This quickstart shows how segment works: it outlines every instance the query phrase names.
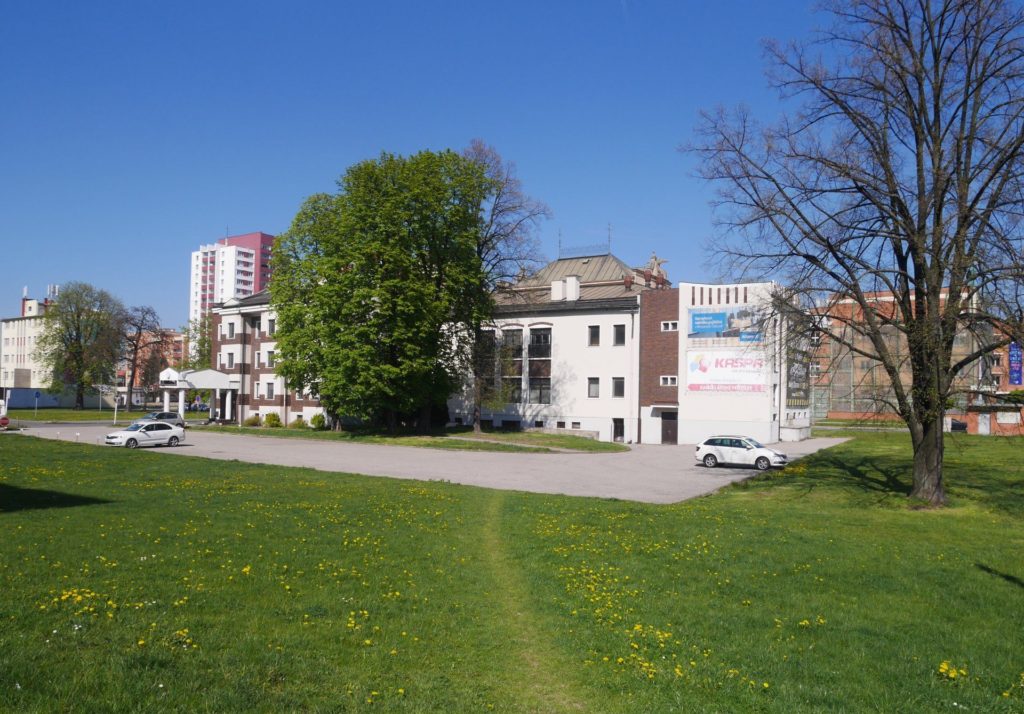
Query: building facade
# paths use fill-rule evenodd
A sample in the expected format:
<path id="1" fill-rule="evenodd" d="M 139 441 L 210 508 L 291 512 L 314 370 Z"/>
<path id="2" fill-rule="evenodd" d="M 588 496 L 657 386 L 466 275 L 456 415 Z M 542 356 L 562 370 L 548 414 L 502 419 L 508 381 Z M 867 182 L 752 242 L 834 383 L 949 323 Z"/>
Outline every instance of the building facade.
<path id="1" fill-rule="evenodd" d="M 0 397 L 15 400 L 18 393 L 8 393 L 8 390 L 22 390 L 34 392 L 48 388 L 51 383 L 51 376 L 36 355 L 39 340 L 44 331 L 44 315 L 58 293 L 56 286 L 51 286 L 45 299 L 41 301 L 27 297 L 27 288 L 21 301 L 20 315 L 0 321 L 0 388 L 3 392 Z"/>
<path id="2" fill-rule="evenodd" d="M 655 255 L 645 268 L 633 268 L 609 253 L 555 260 L 535 274 L 503 287 L 496 296 L 497 306 L 489 334 L 501 358 L 497 360 L 491 397 L 481 404 L 481 421 L 485 426 L 510 429 L 530 428 L 591 434 L 604 441 L 639 441 L 639 422 L 636 406 L 641 340 L 640 319 L 642 294 L 667 290 L 670 284 Z M 472 380 L 449 400 L 449 416 L 455 423 L 469 424 L 473 422 L 474 399 Z"/>
<path id="3" fill-rule="evenodd" d="M 324 412 L 318 401 L 310 394 L 287 389 L 284 380 L 275 370 L 276 333 L 276 316 L 270 306 L 269 292 L 264 290 L 252 296 L 232 299 L 212 308 L 212 369 L 227 375 L 237 384 L 237 394 L 221 394 L 222 404 L 211 405 L 219 417 L 241 422 L 252 416 L 264 417 L 270 413 L 276 413 L 284 424 L 290 423 L 300 416 L 308 423 L 313 416 Z M 229 410 L 229 397 L 232 405 Z"/>
<path id="4" fill-rule="evenodd" d="M 641 299 L 641 329 L 639 404 L 641 443 L 692 444 L 716 434 L 747 435 L 764 442 L 803 439 L 809 435 L 810 419 L 806 362 L 788 348 L 784 322 L 771 310 L 774 283 L 703 284 L 685 283 L 663 294 L 644 294 Z"/>
<path id="5" fill-rule="evenodd" d="M 201 246 L 199 250 L 192 252 L 190 268 L 191 274 L 189 298 L 189 320 L 194 321 L 200 319 L 209 313 L 212 306 L 236 298 L 244 298 L 255 294 L 268 287 L 271 269 L 270 265 L 274 236 L 259 231 L 225 238 L 213 244 Z"/>

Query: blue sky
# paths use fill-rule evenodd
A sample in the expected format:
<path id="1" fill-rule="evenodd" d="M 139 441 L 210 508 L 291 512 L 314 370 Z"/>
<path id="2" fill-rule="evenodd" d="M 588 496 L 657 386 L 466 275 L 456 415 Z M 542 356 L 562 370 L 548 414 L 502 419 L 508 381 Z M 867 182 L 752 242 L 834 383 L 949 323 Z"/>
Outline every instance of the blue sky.
<path id="1" fill-rule="evenodd" d="M 604 243 L 612 225 L 612 252 L 635 266 L 657 251 L 672 281 L 719 278 L 706 268 L 706 245 L 712 236 L 711 189 L 695 178 L 693 162 L 676 148 L 691 139 L 699 110 L 744 103 L 770 121 L 780 110 L 765 78 L 760 40 L 803 38 L 822 18 L 810 14 L 811 0 L 688 2 L 439 2 L 156 3 L 132 2 L 7 3 L 0 34 L 0 317 L 16 316 L 23 286 L 40 298 L 47 284 L 81 280 L 109 290 L 129 305 L 151 304 L 168 327 L 187 321 L 189 252 L 224 235 L 255 231 L 281 233 L 309 194 L 331 190 L 347 166 L 386 151 L 405 154 L 424 149 L 462 148 L 478 136 L 516 164 L 527 193 L 549 204 L 554 214 L 541 233 L 546 257 L 555 258 L 560 232 L 564 246 Z"/>

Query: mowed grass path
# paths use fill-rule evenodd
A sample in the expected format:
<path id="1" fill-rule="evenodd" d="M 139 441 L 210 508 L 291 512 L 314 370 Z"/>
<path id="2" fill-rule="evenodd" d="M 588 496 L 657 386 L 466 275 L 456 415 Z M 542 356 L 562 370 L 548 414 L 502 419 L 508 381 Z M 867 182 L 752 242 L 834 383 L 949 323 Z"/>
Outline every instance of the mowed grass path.
<path id="1" fill-rule="evenodd" d="M 668 506 L 504 492 L 434 483 L 406 482 L 116 450 L 5 435 L 0 446 L 0 711 L 230 710 L 647 712 L 680 711 L 1023 711 L 1024 699 L 1024 478 L 1018 456 L 1022 440 L 960 437 L 950 442 L 947 474 L 954 506 L 940 511 L 912 510 L 904 498 L 909 455 L 903 435 L 866 434 L 787 469 L 693 502 Z"/>

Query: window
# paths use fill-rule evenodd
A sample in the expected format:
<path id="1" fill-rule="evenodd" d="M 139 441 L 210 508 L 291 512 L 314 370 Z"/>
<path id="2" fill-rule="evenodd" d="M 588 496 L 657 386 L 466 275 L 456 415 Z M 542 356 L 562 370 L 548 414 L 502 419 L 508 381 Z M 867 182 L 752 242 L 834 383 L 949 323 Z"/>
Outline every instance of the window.
<path id="1" fill-rule="evenodd" d="M 529 402 L 533 404 L 551 404 L 551 382 L 550 378 L 530 378 L 529 383 Z"/>
<path id="2" fill-rule="evenodd" d="M 664 375 L 660 377 L 660 386 L 666 387 L 673 386 L 677 386 L 677 376 L 673 375 L 669 376 Z"/>
<path id="3" fill-rule="evenodd" d="M 543 420 L 538 420 L 534 422 L 534 427 L 537 428 L 543 428 L 545 424 Z"/>
<path id="4" fill-rule="evenodd" d="M 678 331 L 678 321 L 662 321 L 661 324 L 661 331 L 666 332 L 674 331 Z"/>
<path id="5" fill-rule="evenodd" d="M 560 429 L 564 429 L 565 427 L 565 422 L 563 421 L 557 421 L 556 424 L 556 428 Z"/>
<path id="6" fill-rule="evenodd" d="M 617 346 L 621 346 L 625 345 L 626 337 L 625 324 L 614 325 L 614 336 L 613 345 Z"/>
<path id="7" fill-rule="evenodd" d="M 274 386 L 275 386 L 273 382 L 268 382 L 266 385 L 266 395 L 267 399 L 274 399 Z"/>
<path id="8" fill-rule="evenodd" d="M 571 423 L 571 428 L 574 429 L 580 429 L 581 427 L 581 423 L 575 421 Z"/>
<path id="9" fill-rule="evenodd" d="M 254 392 L 253 392 L 255 397 L 258 398 L 261 396 L 260 391 L 260 384 L 261 383 L 257 382 L 254 385 Z"/>
<path id="10" fill-rule="evenodd" d="M 532 329 L 530 333 L 530 341 L 528 355 L 531 359 L 535 358 L 550 359 L 551 355 L 551 328 L 540 328 L 538 329 Z"/>
<path id="11" fill-rule="evenodd" d="M 275 367 L 275 351 L 271 350 L 267 352 L 266 367 Z"/>
<path id="12" fill-rule="evenodd" d="M 588 328 L 589 333 L 588 344 L 590 346 L 598 346 L 600 343 L 600 325 L 593 325 Z"/>
<path id="13" fill-rule="evenodd" d="M 260 367 L 261 354 L 258 350 L 255 354 L 255 356 L 254 363 L 256 367 Z"/>
<path id="14" fill-rule="evenodd" d="M 227 338 L 233 338 L 235 333 L 235 326 L 233 322 L 229 322 L 227 326 L 228 330 Z"/>
<path id="15" fill-rule="evenodd" d="M 229 352 L 227 355 L 227 367 L 229 368 L 233 368 L 234 364 L 234 354 Z"/>
<path id="16" fill-rule="evenodd" d="M 624 398 L 624 378 L 620 377 L 612 377 L 612 398 Z"/>
<path id="17" fill-rule="evenodd" d="M 588 378 L 588 398 L 599 398 L 599 378 L 590 377 L 592 378 Z"/>
<path id="18" fill-rule="evenodd" d="M 276 319 L 268 319 L 267 327 L 266 331 L 268 335 L 274 335 L 276 331 Z"/>

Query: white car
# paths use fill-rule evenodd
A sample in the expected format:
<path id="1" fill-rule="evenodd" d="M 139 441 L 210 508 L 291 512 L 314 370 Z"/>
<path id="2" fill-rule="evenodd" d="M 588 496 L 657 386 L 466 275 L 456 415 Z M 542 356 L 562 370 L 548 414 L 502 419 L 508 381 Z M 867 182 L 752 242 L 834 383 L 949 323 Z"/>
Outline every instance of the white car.
<path id="1" fill-rule="evenodd" d="M 121 446 L 128 448 L 135 448 L 143 446 L 165 445 L 173 447 L 184 441 L 185 437 L 185 432 L 183 428 L 163 422 L 150 421 L 134 423 L 123 430 L 117 431 L 106 435 L 105 440 L 106 445 Z"/>
<path id="2" fill-rule="evenodd" d="M 707 467 L 712 468 L 719 464 L 744 465 L 753 466 L 759 470 L 764 471 L 774 466 L 779 467 L 785 466 L 788 462 L 786 455 L 764 446 L 751 437 L 737 436 L 714 436 L 697 445 L 695 457 Z"/>

